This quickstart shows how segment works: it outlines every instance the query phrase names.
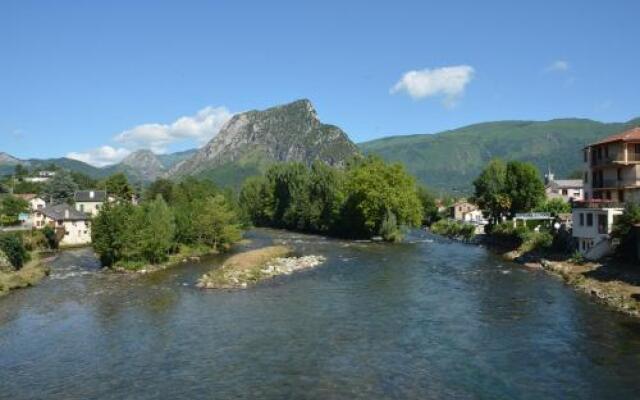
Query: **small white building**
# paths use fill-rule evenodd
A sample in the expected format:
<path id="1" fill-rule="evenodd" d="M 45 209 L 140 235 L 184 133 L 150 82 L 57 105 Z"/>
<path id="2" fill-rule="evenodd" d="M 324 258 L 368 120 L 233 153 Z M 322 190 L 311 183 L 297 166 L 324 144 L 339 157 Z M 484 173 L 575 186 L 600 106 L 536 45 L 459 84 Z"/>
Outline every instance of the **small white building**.
<path id="1" fill-rule="evenodd" d="M 46 201 L 42 198 L 38 196 L 35 194 L 18 194 L 14 196 L 21 198 L 29 203 L 30 212 L 31 211 L 32 212 L 43 208 L 46 207 Z"/>
<path id="2" fill-rule="evenodd" d="M 76 210 L 94 217 L 98 214 L 105 201 L 107 201 L 107 195 L 105 191 L 91 190 L 85 190 L 81 191 L 77 191 L 74 195 L 74 198 Z"/>
<path id="3" fill-rule="evenodd" d="M 64 204 L 60 204 L 54 206 L 46 207 L 34 213 L 34 228 L 41 229 L 48 225 L 54 228 L 60 240 L 60 245 L 65 246 L 71 246 L 82 245 L 91 243 L 91 224 L 90 217 L 86 214 L 78 211 L 70 205 Z"/>
<path id="4" fill-rule="evenodd" d="M 572 212 L 572 235 L 577 241 L 577 250 L 587 258 L 595 260 L 600 258 L 611 252 L 612 248 L 611 233 L 615 218 L 623 213 L 624 209 L 617 207 L 607 207 L 592 201 L 581 204 L 579 208 L 574 208 Z"/>
<path id="5" fill-rule="evenodd" d="M 556 180 L 554 175 L 550 170 L 545 176 L 545 194 L 547 199 L 562 198 L 565 202 L 580 201 L 584 199 L 584 182 L 580 179 L 561 179 Z"/>

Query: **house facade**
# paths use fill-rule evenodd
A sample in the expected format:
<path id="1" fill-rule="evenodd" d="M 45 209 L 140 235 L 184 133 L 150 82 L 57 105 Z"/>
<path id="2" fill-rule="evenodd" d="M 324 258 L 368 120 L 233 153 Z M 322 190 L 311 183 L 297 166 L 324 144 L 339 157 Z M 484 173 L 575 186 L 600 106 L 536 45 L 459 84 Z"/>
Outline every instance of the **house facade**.
<path id="1" fill-rule="evenodd" d="M 576 204 L 572 212 L 573 226 L 573 235 L 578 244 L 578 250 L 588 258 L 597 259 L 610 252 L 612 248 L 611 233 L 615 219 L 623 213 L 624 204 L 631 201 L 635 202 L 640 201 L 640 126 L 617 134 L 613 135 L 586 146 L 583 150 L 584 172 L 584 200 Z"/>
<path id="2" fill-rule="evenodd" d="M 90 218 L 87 214 L 80 212 L 70 205 L 63 204 L 42 208 L 34 212 L 33 222 L 34 228 L 41 229 L 48 225 L 55 229 L 60 241 L 60 245 L 65 246 L 71 246 L 82 245 L 91 243 L 91 223 Z"/>
<path id="3" fill-rule="evenodd" d="M 74 195 L 75 206 L 77 211 L 90 215 L 91 217 L 95 217 L 99 212 L 105 201 L 107 201 L 107 195 L 105 191 L 91 190 L 85 190 L 81 191 L 77 191 Z"/>
<path id="4" fill-rule="evenodd" d="M 556 179 L 553 173 L 550 170 L 545 176 L 545 194 L 547 199 L 555 199 L 559 198 L 567 202 L 580 201 L 584 199 L 584 190 L 583 181 L 579 179 Z"/>
<path id="5" fill-rule="evenodd" d="M 465 201 L 460 201 L 455 203 L 449 207 L 449 217 L 456 220 L 461 221 L 478 221 L 483 219 L 482 213 L 478 206 L 472 203 Z"/>
<path id="6" fill-rule="evenodd" d="M 35 194 L 18 194 L 14 196 L 21 198 L 29 203 L 30 212 L 31 211 L 32 212 L 43 208 L 46 207 L 46 201 L 42 198 L 38 196 Z"/>

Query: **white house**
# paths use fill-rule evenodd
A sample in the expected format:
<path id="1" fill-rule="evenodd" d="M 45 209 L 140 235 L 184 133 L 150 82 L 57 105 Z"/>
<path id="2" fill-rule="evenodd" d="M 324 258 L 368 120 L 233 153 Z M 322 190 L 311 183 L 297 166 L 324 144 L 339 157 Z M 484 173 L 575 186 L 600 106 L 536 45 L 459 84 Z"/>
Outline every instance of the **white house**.
<path id="1" fill-rule="evenodd" d="M 96 216 L 103 205 L 106 200 L 107 202 L 107 195 L 105 191 L 89 190 L 85 190 L 81 191 L 77 191 L 74 195 L 75 206 L 77 211 L 88 214 L 93 217 Z"/>
<path id="2" fill-rule="evenodd" d="M 53 227 L 60 238 L 60 245 L 65 246 L 82 245 L 91 243 L 91 223 L 90 218 L 87 214 L 80 212 L 71 206 L 64 204 L 60 204 L 54 206 L 46 207 L 35 212 L 34 215 L 34 228 L 41 229 L 47 225 Z"/>
<path id="3" fill-rule="evenodd" d="M 603 207 L 595 202 L 590 203 L 586 202 L 579 208 L 574 208 L 572 212 L 572 227 L 573 237 L 576 238 L 579 252 L 589 259 L 597 259 L 607 254 L 611 251 L 611 243 L 610 236 L 615 218 L 623 213 L 623 208 Z"/>
<path id="4" fill-rule="evenodd" d="M 546 198 L 549 199 L 562 198 L 565 202 L 580 201 L 584 199 L 584 182 L 580 179 L 561 179 L 556 180 L 554 175 L 550 170 L 545 176 L 545 190 Z"/>
<path id="5" fill-rule="evenodd" d="M 29 203 L 30 212 L 31 211 L 35 211 L 42 208 L 46 207 L 46 201 L 42 198 L 38 196 L 35 194 L 18 194 L 14 196 L 21 198 Z"/>
<path id="6" fill-rule="evenodd" d="M 49 181 L 56 173 L 55 171 L 49 171 L 43 170 L 45 171 L 40 171 L 34 176 L 24 177 L 24 181 L 28 182 L 37 183 L 41 183 Z"/>

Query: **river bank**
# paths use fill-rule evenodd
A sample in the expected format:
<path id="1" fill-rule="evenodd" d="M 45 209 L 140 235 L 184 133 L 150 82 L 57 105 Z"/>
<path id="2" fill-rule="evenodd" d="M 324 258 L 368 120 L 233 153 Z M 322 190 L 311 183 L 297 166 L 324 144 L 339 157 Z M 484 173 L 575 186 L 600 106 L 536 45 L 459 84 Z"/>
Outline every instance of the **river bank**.
<path id="1" fill-rule="evenodd" d="M 470 243 L 482 246 L 499 255 L 506 260 L 514 262 L 529 268 L 537 268 L 562 279 L 569 286 L 575 290 L 589 295 L 597 301 L 625 314 L 635 317 L 640 317 L 640 272 L 630 265 L 626 265 L 612 259 L 608 259 L 604 262 L 591 262 L 577 263 L 572 261 L 568 254 L 546 254 L 540 251 L 523 252 L 509 244 L 492 238 L 485 234 Z"/>
<path id="2" fill-rule="evenodd" d="M 39 252 L 33 252 L 31 255 L 31 260 L 23 266 L 20 270 L 12 271 L 0 271 L 0 297 L 7 295 L 13 290 L 29 287 L 37 284 L 50 273 L 50 269 L 45 263 L 52 260 L 56 257 L 43 257 Z"/>

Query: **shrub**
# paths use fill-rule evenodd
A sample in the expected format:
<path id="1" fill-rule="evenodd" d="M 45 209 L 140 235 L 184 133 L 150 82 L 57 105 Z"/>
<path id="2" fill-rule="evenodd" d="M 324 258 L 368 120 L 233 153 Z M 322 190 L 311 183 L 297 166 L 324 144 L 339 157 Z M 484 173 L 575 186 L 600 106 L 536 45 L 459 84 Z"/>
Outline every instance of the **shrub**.
<path id="1" fill-rule="evenodd" d="M 467 240 L 468 241 L 472 239 L 475 235 L 475 226 L 471 224 L 466 223 L 450 219 L 443 219 L 432 224 L 430 229 L 434 233 L 451 238 Z"/>
<path id="2" fill-rule="evenodd" d="M 0 236 L 0 250 L 2 250 L 8 258 L 13 266 L 18 270 L 22 268 L 25 262 L 29 261 L 29 254 L 26 249 L 21 236 L 17 234 L 7 234 Z"/>

